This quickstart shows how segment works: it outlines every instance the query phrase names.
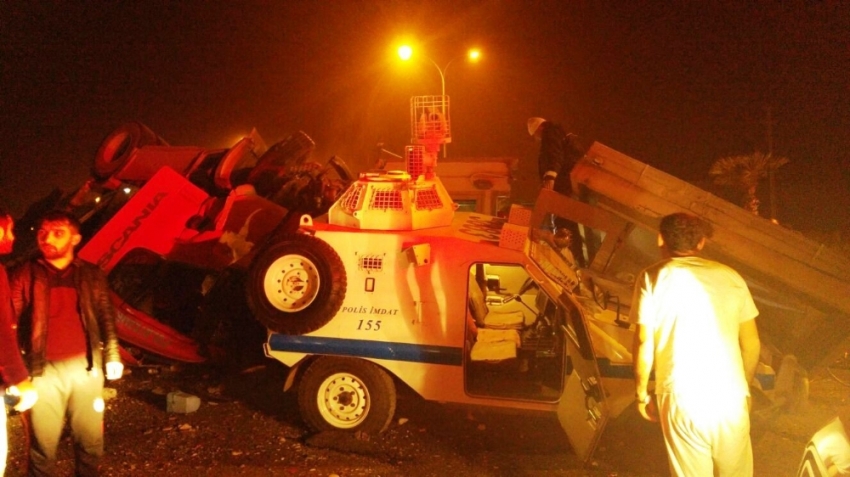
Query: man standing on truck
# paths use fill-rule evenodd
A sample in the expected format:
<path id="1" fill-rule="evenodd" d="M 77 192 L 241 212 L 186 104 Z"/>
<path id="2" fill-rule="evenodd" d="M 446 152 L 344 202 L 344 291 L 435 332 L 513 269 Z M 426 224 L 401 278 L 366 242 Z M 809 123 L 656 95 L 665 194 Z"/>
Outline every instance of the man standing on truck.
<path id="1" fill-rule="evenodd" d="M 111 303 L 106 277 L 99 268 L 75 258 L 74 248 L 81 241 L 80 224 L 74 217 L 62 210 L 47 213 L 41 220 L 37 233 L 37 242 L 42 256 L 23 264 L 13 272 L 10 282 L 13 307 L 18 320 L 19 336 L 39 399 L 30 412 L 26 422 L 30 437 L 29 476 L 55 476 L 56 454 L 66 415 L 74 438 L 77 476 L 96 476 L 103 451 L 103 369 L 108 380 L 119 379 L 123 373 L 115 326 L 115 311 Z"/>
<path id="2" fill-rule="evenodd" d="M 682 212 L 662 217 L 658 240 L 664 259 L 643 271 L 637 279 L 631 309 L 631 321 L 636 324 L 635 344 L 633 349 L 637 408 L 645 420 L 660 421 L 667 448 L 671 474 L 678 476 L 752 476 L 753 464 L 749 416 L 750 398 L 749 389 L 759 358 L 760 342 L 755 321 L 758 312 L 744 279 L 730 267 L 697 256 L 712 233 L 710 225 L 697 217 Z M 650 373 L 655 368 L 655 400 L 648 389 Z"/>
<path id="3" fill-rule="evenodd" d="M 24 412 L 33 406 L 37 400 L 38 396 L 30 380 L 18 346 L 13 316 L 8 278 L 5 268 L 0 263 L 0 366 L 5 394 L 19 398 L 13 409 L 19 412 Z M 0 255 L 5 255 L 11 253 L 14 241 L 13 229 L 14 225 L 13 219 L 4 209 L 0 207 Z M 8 450 L 8 444 L 6 418 L 6 406 L 0 415 L 0 476 L 4 475 Z"/>
<path id="4" fill-rule="evenodd" d="M 572 189 L 570 172 L 580 158 L 584 156 L 586 149 L 579 141 L 577 136 L 571 133 L 567 134 L 559 124 L 537 117 L 528 118 L 527 125 L 528 131 L 531 136 L 541 143 L 538 158 L 538 170 L 541 175 L 542 188 L 552 190 L 568 197 L 572 196 Z M 581 236 L 576 223 L 560 217 L 553 217 L 551 227 L 555 233 L 562 228 L 569 230 L 573 238 L 570 248 L 571 252 L 578 261 L 579 266 L 584 266 Z"/>

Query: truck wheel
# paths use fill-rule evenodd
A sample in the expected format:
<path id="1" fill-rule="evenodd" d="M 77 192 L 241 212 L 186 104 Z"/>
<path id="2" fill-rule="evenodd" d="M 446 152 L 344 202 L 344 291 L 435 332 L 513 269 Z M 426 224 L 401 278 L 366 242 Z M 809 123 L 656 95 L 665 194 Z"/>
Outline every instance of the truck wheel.
<path id="1" fill-rule="evenodd" d="M 135 149 L 149 144 L 162 144 L 163 142 L 154 132 L 144 125 L 138 122 L 128 122 L 120 126 L 107 136 L 101 144 L 94 159 L 93 172 L 97 179 L 106 179 L 126 164 Z"/>
<path id="2" fill-rule="evenodd" d="M 338 311 L 344 298 L 346 289 L 346 275 L 341 259 L 329 244 L 312 236 L 301 234 L 293 234 L 285 237 L 260 254 L 250 270 L 248 294 L 252 311 L 259 322 L 274 332 L 293 335 L 308 333 L 324 326 Z"/>
<path id="3" fill-rule="evenodd" d="M 385 430 L 393 417 L 396 405 L 396 390 L 392 378 L 382 369 L 373 363 L 358 359 L 334 357 L 320 357 L 306 369 L 298 387 L 298 402 L 302 418 L 309 427 L 316 431 L 338 430 L 359 431 L 376 434 Z"/>

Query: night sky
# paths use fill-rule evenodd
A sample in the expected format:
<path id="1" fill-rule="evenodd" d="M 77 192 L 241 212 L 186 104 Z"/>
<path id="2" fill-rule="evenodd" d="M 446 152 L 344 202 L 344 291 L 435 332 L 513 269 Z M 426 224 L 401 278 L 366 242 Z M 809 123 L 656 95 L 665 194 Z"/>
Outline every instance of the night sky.
<path id="1" fill-rule="evenodd" d="M 447 1 L 127 2 L 0 2 L 0 111 L 0 201 L 20 215 L 28 202 L 56 188 L 73 189 L 87 177 L 95 151 L 103 138 L 124 121 L 139 120 L 172 144 L 228 148 L 255 126 L 269 145 L 300 129 L 317 141 L 316 159 L 339 155 L 358 171 L 369 169 L 377 141 L 400 153 L 409 140 L 409 97 L 440 93 L 440 74 L 428 60 L 402 64 L 393 53 L 402 39 L 415 40 L 421 53 L 446 69 L 446 88 L 451 100 L 453 142 L 449 147 L 449 158 L 518 156 L 533 169 L 537 147 L 524 129 L 527 117 L 540 116 L 559 122 L 588 141 L 595 140 L 684 179 L 704 186 L 711 163 L 719 157 L 768 150 L 766 112 L 772 111 L 773 152 L 792 161 L 778 172 L 778 219 L 795 229 L 850 232 L 850 5 L 839 2 L 709 2 L 683 2 L 672 8 L 665 2 L 612 2 L 604 5 L 562 1 Z M 461 56 L 471 46 L 482 48 L 484 61 L 468 65 Z M 764 184 L 762 212 L 769 212 Z"/>

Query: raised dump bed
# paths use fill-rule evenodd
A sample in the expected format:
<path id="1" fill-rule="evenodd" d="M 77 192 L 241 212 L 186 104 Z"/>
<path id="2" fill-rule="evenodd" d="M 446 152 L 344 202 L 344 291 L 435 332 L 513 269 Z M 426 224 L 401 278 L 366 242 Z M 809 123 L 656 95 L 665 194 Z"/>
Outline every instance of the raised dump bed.
<path id="1" fill-rule="evenodd" d="M 581 203 L 563 199 L 555 194 L 545 194 L 537 201 L 563 202 L 561 210 L 565 216 L 576 215 L 576 221 L 587 225 L 584 231 L 592 273 L 625 286 L 640 269 L 659 259 L 655 238 L 660 217 L 675 212 L 690 212 L 711 222 L 715 231 L 704 252 L 705 256 L 730 265 L 745 277 L 760 309 L 759 327 L 763 337 L 783 354 L 796 354 L 804 364 L 812 365 L 850 333 L 850 259 L 806 236 L 748 212 L 741 208 L 695 186 L 599 143 L 594 143 L 571 173 L 574 187 L 581 197 Z M 626 306 L 630 299 L 623 291 L 618 298 Z"/>

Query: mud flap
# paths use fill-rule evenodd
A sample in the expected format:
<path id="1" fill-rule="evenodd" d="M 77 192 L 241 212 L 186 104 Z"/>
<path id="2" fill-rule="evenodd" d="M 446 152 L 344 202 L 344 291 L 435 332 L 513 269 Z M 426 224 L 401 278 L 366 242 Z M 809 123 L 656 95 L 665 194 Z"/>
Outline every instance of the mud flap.
<path id="1" fill-rule="evenodd" d="M 572 310 L 567 319 L 567 325 L 561 327 L 566 345 L 567 359 L 571 360 L 571 372 L 566 378 L 564 389 L 557 410 L 557 415 L 560 423 L 566 433 L 575 453 L 585 465 L 590 461 L 610 415 L 610 411 L 606 402 L 600 375 L 593 351 L 591 342 L 583 316 L 569 302 L 567 296 L 562 296 L 560 300 L 565 310 Z"/>

